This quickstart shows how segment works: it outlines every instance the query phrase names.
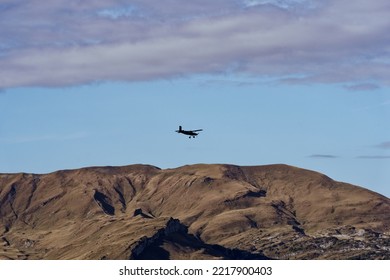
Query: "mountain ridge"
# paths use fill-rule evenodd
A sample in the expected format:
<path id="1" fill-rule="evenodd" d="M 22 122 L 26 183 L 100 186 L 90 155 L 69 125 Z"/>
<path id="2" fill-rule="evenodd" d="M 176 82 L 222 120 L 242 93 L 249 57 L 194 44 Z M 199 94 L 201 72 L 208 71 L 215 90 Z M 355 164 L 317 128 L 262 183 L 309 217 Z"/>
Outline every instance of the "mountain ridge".
<path id="1" fill-rule="evenodd" d="M 148 254 L 135 254 L 146 258 L 203 259 L 236 257 L 286 259 L 307 259 L 390 258 L 390 200 L 386 197 L 364 188 L 333 180 L 326 175 L 313 171 L 283 164 L 259 166 L 242 166 L 223 164 L 197 164 L 168 169 L 161 169 L 155 166 L 138 164 L 125 166 L 88 167 L 79 169 L 57 171 L 45 174 L 0 174 L 0 243 L 0 258 L 11 259 L 123 259 L 134 258 L 133 247 L 144 248 Z M 176 220 L 184 230 L 168 234 L 156 234 L 167 229 L 167 221 Z M 138 245 L 149 238 L 148 247 Z M 232 250 L 239 250 L 241 254 L 231 255 Z M 150 248 L 159 253 L 154 256 Z"/>

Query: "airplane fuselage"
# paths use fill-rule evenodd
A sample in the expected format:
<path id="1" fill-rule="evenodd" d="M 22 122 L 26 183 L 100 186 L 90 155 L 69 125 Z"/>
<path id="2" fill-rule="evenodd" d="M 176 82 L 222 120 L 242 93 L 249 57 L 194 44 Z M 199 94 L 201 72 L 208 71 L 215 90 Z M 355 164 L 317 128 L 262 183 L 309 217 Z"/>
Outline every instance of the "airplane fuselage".
<path id="1" fill-rule="evenodd" d="M 178 132 L 186 135 L 195 136 L 196 136 L 200 133 L 196 133 L 192 131 L 191 131 L 182 130 Z"/>

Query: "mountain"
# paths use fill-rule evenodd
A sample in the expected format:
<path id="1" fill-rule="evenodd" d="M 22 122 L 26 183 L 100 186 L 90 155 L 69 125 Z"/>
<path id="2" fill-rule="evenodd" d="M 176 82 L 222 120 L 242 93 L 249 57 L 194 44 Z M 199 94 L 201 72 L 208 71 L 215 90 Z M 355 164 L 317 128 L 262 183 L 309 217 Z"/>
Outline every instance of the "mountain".
<path id="1" fill-rule="evenodd" d="M 163 170 L 149 165 L 135 165 L 120 167 L 93 167 L 74 170 L 65 170 L 43 175 L 31 174 L 0 174 L 0 259 L 390 259 L 390 199 L 361 187 L 335 181 L 320 173 L 286 165 L 246 166 L 198 164 Z"/>

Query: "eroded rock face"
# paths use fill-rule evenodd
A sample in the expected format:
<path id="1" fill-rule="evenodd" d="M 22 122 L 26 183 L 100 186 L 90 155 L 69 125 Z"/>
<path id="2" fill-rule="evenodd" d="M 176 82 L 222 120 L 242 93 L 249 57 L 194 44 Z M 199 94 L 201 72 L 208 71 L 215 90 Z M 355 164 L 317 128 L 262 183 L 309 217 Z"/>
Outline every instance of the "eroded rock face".
<path id="1" fill-rule="evenodd" d="M 140 239 L 132 250 L 131 249 L 130 259 L 135 259 L 141 255 L 145 250 L 148 247 L 152 245 L 158 241 L 168 237 L 174 233 L 178 233 L 181 234 L 186 235 L 188 231 L 187 227 L 180 223 L 180 221 L 176 219 L 170 218 L 167 223 L 166 226 L 160 229 L 154 234 L 152 236 L 148 237 L 145 236 Z"/>
<path id="2" fill-rule="evenodd" d="M 153 258 L 196 259 L 229 258 L 323 259 L 390 259 L 390 199 L 360 187 L 335 181 L 322 174 L 286 165 L 276 165 L 245 167 L 229 165 L 200 165 L 162 170 L 153 166 L 139 165 L 120 167 L 98 167 L 56 172 L 44 175 L 28 174 L 0 174 L 0 258 L 9 259 L 103 259 Z"/>
<path id="3" fill-rule="evenodd" d="M 94 198 L 96 202 L 103 211 L 105 214 L 113 216 L 114 214 L 115 216 L 115 208 L 116 207 L 112 206 L 112 202 L 111 202 L 109 197 L 108 197 L 104 194 L 100 192 L 95 190 Z"/>
<path id="4" fill-rule="evenodd" d="M 149 237 L 144 236 L 137 242 L 136 242 L 131 250 L 130 259 L 170 259 L 171 255 L 169 249 L 164 248 L 164 243 L 170 243 L 176 247 L 176 255 L 190 252 L 190 254 L 199 254 L 201 251 L 201 257 L 211 259 L 255 259 L 260 260 L 269 259 L 261 253 L 254 253 L 247 251 L 227 248 L 216 244 L 207 244 L 198 238 L 188 233 L 188 228 L 177 219 L 170 218 L 165 226 L 157 231 L 155 234 Z"/>

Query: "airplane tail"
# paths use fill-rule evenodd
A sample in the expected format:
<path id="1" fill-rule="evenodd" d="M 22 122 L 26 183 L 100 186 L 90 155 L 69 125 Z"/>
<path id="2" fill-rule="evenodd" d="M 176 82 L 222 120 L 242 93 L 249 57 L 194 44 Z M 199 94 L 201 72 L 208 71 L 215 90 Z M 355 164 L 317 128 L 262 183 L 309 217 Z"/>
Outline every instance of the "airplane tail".
<path id="1" fill-rule="evenodd" d="M 179 130 L 176 130 L 177 133 L 181 133 L 182 131 L 182 126 L 179 126 Z"/>

